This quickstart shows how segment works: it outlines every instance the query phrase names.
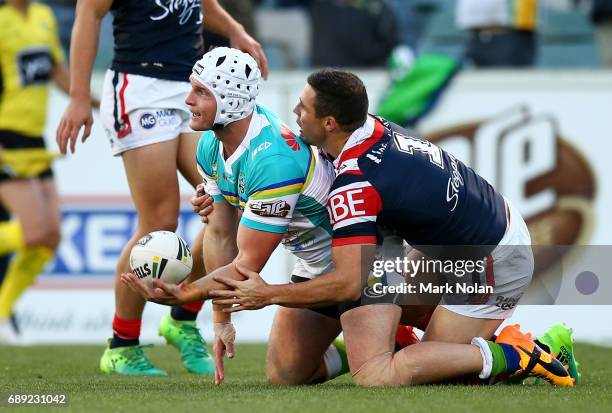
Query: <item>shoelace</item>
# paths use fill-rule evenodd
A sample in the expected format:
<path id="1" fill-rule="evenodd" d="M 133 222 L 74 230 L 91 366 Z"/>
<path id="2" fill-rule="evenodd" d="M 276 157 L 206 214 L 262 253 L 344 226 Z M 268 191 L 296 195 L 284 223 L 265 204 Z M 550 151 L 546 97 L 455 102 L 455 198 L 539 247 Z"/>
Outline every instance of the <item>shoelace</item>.
<path id="1" fill-rule="evenodd" d="M 147 345 L 138 345 L 128 349 L 123 352 L 127 364 L 132 367 L 136 368 L 140 370 L 152 369 L 154 367 L 150 362 L 148 358 L 143 351 L 144 348 L 151 348 L 153 347 L 152 343 Z"/>
<path id="2" fill-rule="evenodd" d="M 184 352 L 184 357 L 191 357 L 202 358 L 207 356 L 208 352 L 206 348 L 205 343 L 201 335 L 199 330 L 196 326 L 189 324 L 184 324 L 180 326 L 181 333 L 186 337 L 188 345 Z"/>

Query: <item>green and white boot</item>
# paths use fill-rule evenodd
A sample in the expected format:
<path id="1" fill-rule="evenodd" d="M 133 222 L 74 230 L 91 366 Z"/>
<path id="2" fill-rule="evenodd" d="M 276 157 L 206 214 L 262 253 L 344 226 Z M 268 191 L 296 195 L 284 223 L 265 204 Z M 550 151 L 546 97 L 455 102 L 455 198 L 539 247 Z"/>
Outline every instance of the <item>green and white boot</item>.
<path id="1" fill-rule="evenodd" d="M 183 364 L 188 371 L 195 374 L 206 375 L 214 374 L 214 362 L 207 349 L 206 343 L 196 325 L 195 321 L 176 321 L 168 314 L 162 318 L 159 328 L 159 335 L 165 338 L 166 342 L 179 350 Z"/>
<path id="2" fill-rule="evenodd" d="M 139 345 L 111 348 L 109 339 L 109 346 L 104 352 L 100 361 L 100 368 L 102 372 L 109 374 L 116 374 L 134 376 L 167 376 L 166 372 L 153 366 L 147 356 L 144 354 L 143 349 L 153 347 L 153 345 Z"/>

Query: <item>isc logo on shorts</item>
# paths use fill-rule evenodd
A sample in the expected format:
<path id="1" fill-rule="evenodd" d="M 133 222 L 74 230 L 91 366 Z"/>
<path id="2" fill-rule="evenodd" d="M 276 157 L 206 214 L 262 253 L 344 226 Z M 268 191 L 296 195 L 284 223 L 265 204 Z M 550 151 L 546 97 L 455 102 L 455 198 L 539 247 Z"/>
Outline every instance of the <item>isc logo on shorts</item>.
<path id="1" fill-rule="evenodd" d="M 156 124 L 156 117 L 149 113 L 144 113 L 140 118 L 140 123 L 141 127 L 145 129 L 149 129 L 153 128 Z"/>

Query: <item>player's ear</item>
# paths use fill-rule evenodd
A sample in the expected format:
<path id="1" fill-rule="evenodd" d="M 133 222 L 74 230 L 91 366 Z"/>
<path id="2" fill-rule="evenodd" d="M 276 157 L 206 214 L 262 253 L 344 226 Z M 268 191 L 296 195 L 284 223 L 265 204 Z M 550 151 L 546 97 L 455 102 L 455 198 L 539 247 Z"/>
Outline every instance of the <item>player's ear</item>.
<path id="1" fill-rule="evenodd" d="M 339 127 L 339 126 L 335 118 L 331 116 L 326 116 L 324 122 L 324 127 L 326 131 L 330 133 L 336 131 Z"/>

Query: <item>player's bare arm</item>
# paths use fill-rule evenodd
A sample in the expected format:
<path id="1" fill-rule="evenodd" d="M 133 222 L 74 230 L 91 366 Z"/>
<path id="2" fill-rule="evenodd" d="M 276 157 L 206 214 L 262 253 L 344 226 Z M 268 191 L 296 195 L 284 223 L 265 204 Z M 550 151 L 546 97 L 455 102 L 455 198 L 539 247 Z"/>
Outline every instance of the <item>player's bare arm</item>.
<path id="1" fill-rule="evenodd" d="M 209 222 L 205 230 L 203 244 L 207 247 L 203 249 L 206 272 L 209 274 L 216 270 L 229 264 L 235 259 L 238 254 L 237 239 L 237 230 L 239 218 L 238 210 L 226 202 L 222 201 L 217 203 L 216 207 L 209 216 Z"/>
<path id="2" fill-rule="evenodd" d="M 230 42 L 231 47 L 241 50 L 249 54 L 256 60 L 264 79 L 268 79 L 268 66 L 266 56 L 260 43 L 258 42 L 245 31 L 244 27 L 231 17 L 221 6 L 217 0 L 202 0 L 202 10 L 204 17 L 204 28 L 212 32 L 219 34 L 228 38 Z"/>
<path id="3" fill-rule="evenodd" d="M 63 63 L 59 63 L 54 65 L 52 76 L 53 81 L 56 86 L 59 89 L 67 95 L 71 94 L 70 93 L 70 74 L 68 66 Z M 100 106 L 100 102 L 98 98 L 92 95 L 90 98 L 91 105 L 94 109 L 99 110 Z"/>
<path id="4" fill-rule="evenodd" d="M 70 78 L 69 87 L 70 102 L 56 131 L 56 140 L 60 150 L 65 155 L 69 144 L 70 150 L 73 154 L 80 130 L 84 127 L 81 139 L 83 143 L 89 137 L 93 123 L 92 106 L 90 94 L 90 83 L 93 66 L 97 52 L 98 46 L 100 26 L 102 20 L 111 7 L 112 0 L 78 0 L 76 8 L 76 17 L 71 39 L 70 66 Z"/>
<path id="5" fill-rule="evenodd" d="M 210 295 L 218 297 L 214 302 L 220 304 L 235 305 L 223 311 L 232 312 L 247 310 L 252 310 L 275 304 L 287 307 L 305 307 L 322 306 L 359 299 L 361 287 L 361 267 L 355 263 L 369 263 L 374 259 L 375 245 L 366 245 L 356 244 L 352 245 L 333 247 L 332 252 L 335 270 L 314 279 L 300 283 L 277 285 L 269 285 L 255 272 L 237 263 L 237 271 L 248 278 L 242 282 L 215 275 L 215 279 L 235 289 L 228 291 L 216 290 L 210 291 Z"/>
<path id="6" fill-rule="evenodd" d="M 203 245 L 208 246 L 203 249 L 204 262 L 206 270 L 209 274 L 226 266 L 238 255 L 238 249 L 236 241 L 239 218 L 238 210 L 225 201 L 221 201 L 215 210 L 211 211 L 209 223 L 204 234 Z M 222 314 L 218 308 L 213 307 L 213 327 L 215 338 L 213 345 L 213 355 L 215 362 L 215 369 L 214 380 L 215 384 L 221 384 L 224 378 L 224 372 L 223 359 L 226 352 L 231 359 L 235 353 L 234 349 L 235 331 L 230 319 Z M 196 198 L 204 191 L 200 186 L 196 191 Z"/>

